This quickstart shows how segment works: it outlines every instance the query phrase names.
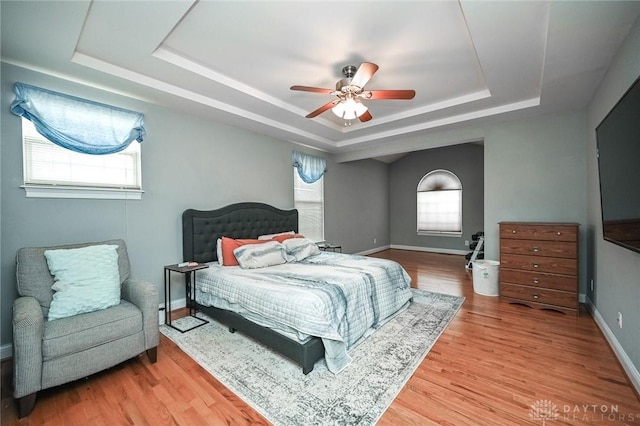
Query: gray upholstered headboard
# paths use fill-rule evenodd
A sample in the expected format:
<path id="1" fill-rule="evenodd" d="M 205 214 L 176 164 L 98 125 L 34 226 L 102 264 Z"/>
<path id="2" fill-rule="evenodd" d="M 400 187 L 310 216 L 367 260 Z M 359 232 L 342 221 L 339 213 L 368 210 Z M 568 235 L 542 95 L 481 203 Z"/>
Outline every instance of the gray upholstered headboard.
<path id="1" fill-rule="evenodd" d="M 208 262 L 217 260 L 216 241 L 223 236 L 234 238 L 256 238 L 260 235 L 291 231 L 298 232 L 298 211 L 294 209 L 290 210 L 282 210 L 266 204 L 251 202 L 243 202 L 230 205 L 216 210 L 204 211 L 189 209 L 182 214 L 183 242 L 183 261 Z"/>

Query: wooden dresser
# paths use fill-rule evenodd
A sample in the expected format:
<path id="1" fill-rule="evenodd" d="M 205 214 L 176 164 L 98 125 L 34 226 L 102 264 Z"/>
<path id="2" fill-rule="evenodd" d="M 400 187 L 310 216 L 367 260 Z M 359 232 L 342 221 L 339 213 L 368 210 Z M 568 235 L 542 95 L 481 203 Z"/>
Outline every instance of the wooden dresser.
<path id="1" fill-rule="evenodd" d="M 569 314 L 579 315 L 578 286 L 578 249 L 579 225 L 574 223 L 510 222 L 500 222 L 500 295 L 502 299 L 540 309 L 552 309 Z"/>

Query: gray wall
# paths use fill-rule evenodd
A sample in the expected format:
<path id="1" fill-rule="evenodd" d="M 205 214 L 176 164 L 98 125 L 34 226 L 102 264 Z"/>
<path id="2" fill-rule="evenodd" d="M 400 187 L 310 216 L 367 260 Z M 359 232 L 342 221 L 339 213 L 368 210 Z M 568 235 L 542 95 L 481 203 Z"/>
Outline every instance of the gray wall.
<path id="1" fill-rule="evenodd" d="M 328 161 L 328 170 L 325 180 L 325 239 L 330 242 L 342 244 L 344 253 L 357 253 L 367 251 L 375 248 L 388 246 L 390 242 L 389 231 L 389 165 L 375 160 L 361 160 L 348 163 L 339 164 L 332 161 Z"/>
<path id="2" fill-rule="evenodd" d="M 468 143 L 410 153 L 391 164 L 390 171 L 390 232 L 392 245 L 459 251 L 466 253 L 465 240 L 472 241 L 471 235 L 484 229 L 484 157 L 482 145 Z M 425 174 L 436 169 L 445 169 L 454 173 L 461 181 L 463 189 L 463 237 L 428 236 L 416 234 L 416 219 L 417 201 L 416 192 L 418 184 Z"/>
<path id="3" fill-rule="evenodd" d="M 588 296 L 597 310 L 597 314 L 607 325 L 635 367 L 637 376 L 640 365 L 640 255 L 603 240 L 602 233 L 599 184 L 596 151 L 596 138 L 595 129 L 640 74 L 640 21 L 637 21 L 624 43 L 617 53 L 588 109 L 588 199 L 589 263 L 591 275 L 594 279 L 594 292 L 589 291 Z M 623 329 L 618 328 L 616 322 L 617 312 L 623 313 Z M 636 386 L 640 385 L 640 377 L 635 376 Z M 636 194 L 640 196 L 640 190 L 636 189 Z"/>
<path id="4" fill-rule="evenodd" d="M 0 118 L 1 140 L 1 261 L 0 343 L 6 347 L 11 341 L 11 320 L 12 302 L 18 296 L 15 287 L 15 253 L 21 247 L 123 238 L 127 241 L 134 276 L 149 279 L 162 289 L 162 267 L 182 260 L 181 229 L 180 216 L 186 208 L 211 209 L 242 201 L 260 201 L 282 208 L 293 208 L 293 174 L 291 162 L 291 150 L 302 150 L 299 146 L 88 87 L 3 63 L 2 68 Z M 9 104 L 14 99 L 12 88 L 15 81 L 22 82 L 110 104 L 143 112 L 148 133 L 142 145 L 142 178 L 144 193 L 142 201 L 104 200 L 26 199 L 22 184 L 21 119 L 9 112 Z M 361 161 L 350 164 L 336 164 L 330 159 L 325 184 L 326 210 L 325 226 L 327 239 L 341 243 L 345 252 L 365 251 L 374 247 L 370 234 L 378 237 L 376 246 L 388 244 L 388 165 L 372 160 Z M 174 285 L 173 299 L 184 297 L 182 286 Z M 326 156 L 322 153 L 305 150 L 316 155 Z"/>
<path id="5" fill-rule="evenodd" d="M 502 221 L 540 221 L 573 222 L 580 224 L 580 294 L 586 293 L 586 157 L 586 119 L 584 111 L 579 111 L 503 123 L 490 127 L 485 134 L 485 231 L 488 237 L 486 258 L 498 260 L 499 248 L 499 236 L 498 223 Z"/>

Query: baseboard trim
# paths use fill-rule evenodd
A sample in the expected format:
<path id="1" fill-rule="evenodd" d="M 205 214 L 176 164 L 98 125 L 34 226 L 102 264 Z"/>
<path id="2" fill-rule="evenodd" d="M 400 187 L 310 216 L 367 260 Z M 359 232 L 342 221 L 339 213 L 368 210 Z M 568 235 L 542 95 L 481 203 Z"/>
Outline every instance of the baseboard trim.
<path id="1" fill-rule="evenodd" d="M 182 297 L 184 298 L 176 299 L 171 301 L 171 306 L 172 310 L 178 309 L 187 307 L 186 306 L 186 297 Z M 165 324 L 165 303 L 161 303 L 159 306 L 159 324 L 161 325 Z"/>
<path id="2" fill-rule="evenodd" d="M 596 323 L 604 335 L 623 368 L 636 392 L 640 394 L 640 373 L 631 360 L 602 316 L 589 298 L 585 298 L 587 307 L 591 313 Z"/>
<path id="3" fill-rule="evenodd" d="M 388 249 L 391 248 L 390 245 L 385 245 L 383 246 L 382 246 L 371 249 L 356 253 L 358 255 L 362 255 L 364 256 L 383 251 Z"/>
<path id="4" fill-rule="evenodd" d="M 2 360 L 13 357 L 12 356 L 12 344 L 7 344 L 0 346 L 0 360 Z"/>
<path id="5" fill-rule="evenodd" d="M 390 247 L 391 249 L 395 249 L 413 251 L 417 251 L 437 253 L 444 254 L 465 255 L 471 251 L 469 250 L 465 250 L 451 249 L 441 248 L 425 247 L 415 246 L 401 245 L 391 244 Z"/>

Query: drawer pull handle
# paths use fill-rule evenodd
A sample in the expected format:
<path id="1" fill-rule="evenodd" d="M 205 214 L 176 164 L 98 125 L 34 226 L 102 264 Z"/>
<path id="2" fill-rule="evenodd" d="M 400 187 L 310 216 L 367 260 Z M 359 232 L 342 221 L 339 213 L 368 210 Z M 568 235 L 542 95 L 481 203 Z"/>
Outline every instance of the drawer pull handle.
<path id="1" fill-rule="evenodd" d="M 559 232 L 558 230 L 557 235 L 560 236 L 561 234 L 560 230 Z"/>
<path id="2" fill-rule="evenodd" d="M 533 268 L 538 268 L 540 265 L 536 263 L 532 263 Z"/>
<path id="3" fill-rule="evenodd" d="M 516 230 L 512 230 L 512 234 L 516 234 L 518 232 Z"/>
<path id="4" fill-rule="evenodd" d="M 539 295 L 534 293 L 533 296 L 534 299 L 539 299 Z"/>
<path id="5" fill-rule="evenodd" d="M 538 247 L 531 247 L 531 251 L 535 252 L 539 252 L 540 250 L 540 248 Z"/>
<path id="6" fill-rule="evenodd" d="M 539 279 L 538 278 L 534 278 L 533 281 L 534 284 L 538 284 L 539 283 Z"/>

